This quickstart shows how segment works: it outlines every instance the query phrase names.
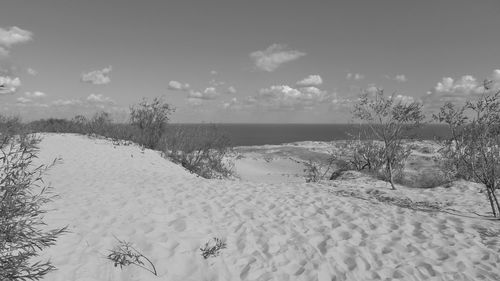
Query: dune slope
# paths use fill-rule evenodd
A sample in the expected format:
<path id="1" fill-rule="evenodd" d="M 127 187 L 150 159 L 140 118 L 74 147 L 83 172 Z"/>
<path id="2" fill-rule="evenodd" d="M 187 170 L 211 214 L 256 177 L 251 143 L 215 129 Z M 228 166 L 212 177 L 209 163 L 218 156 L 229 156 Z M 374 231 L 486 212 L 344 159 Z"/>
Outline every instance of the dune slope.
<path id="1" fill-rule="evenodd" d="M 390 205 L 336 195 L 325 186 L 298 183 L 268 184 L 242 181 L 206 180 L 190 174 L 180 167 L 164 159 L 156 152 L 132 146 L 115 146 L 108 141 L 88 138 L 83 136 L 47 134 L 41 144 L 40 161 L 46 163 L 59 156 L 63 160 L 49 172 L 45 179 L 52 184 L 59 198 L 48 206 L 52 209 L 46 216 L 47 223 L 53 227 L 68 225 L 70 232 L 61 237 L 57 244 L 44 252 L 43 257 L 50 257 L 58 270 L 48 275 L 44 280 L 180 280 L 444 280 L 500 280 L 500 223 L 440 213 L 419 212 Z M 138 267 L 115 268 L 105 257 L 117 242 L 115 237 L 131 242 L 154 263 L 158 271 L 158 277 Z M 227 246 L 218 257 L 202 259 L 199 248 L 212 237 L 226 238 Z"/>

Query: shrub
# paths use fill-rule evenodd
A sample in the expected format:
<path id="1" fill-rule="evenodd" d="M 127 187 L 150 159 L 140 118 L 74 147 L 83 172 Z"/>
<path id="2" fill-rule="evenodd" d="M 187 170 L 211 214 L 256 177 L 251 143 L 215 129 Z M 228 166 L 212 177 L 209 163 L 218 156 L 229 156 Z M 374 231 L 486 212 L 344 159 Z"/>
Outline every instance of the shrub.
<path id="1" fill-rule="evenodd" d="M 140 140 L 137 141 L 148 148 L 156 149 L 163 134 L 164 127 L 169 120 L 169 117 L 174 110 L 171 105 L 167 103 L 161 98 L 156 97 L 150 103 L 145 99 L 137 105 L 130 107 L 130 123 L 140 129 Z"/>
<path id="2" fill-rule="evenodd" d="M 50 261 L 42 262 L 33 262 L 41 250 L 55 244 L 56 238 L 65 231 L 65 228 L 49 230 L 45 230 L 43 219 L 43 215 L 46 211 L 42 207 L 54 198 L 50 194 L 50 187 L 43 184 L 42 175 L 50 166 L 42 165 L 34 167 L 32 162 L 36 157 L 38 139 L 33 136 L 24 134 L 16 135 L 11 134 L 19 129 L 4 126 L 3 121 L 0 130 L 2 138 L 0 145 L 0 163 L 1 161 L 0 171 L 0 280 L 39 280 L 49 272 L 55 269 Z M 19 121 L 11 119 L 8 124 L 12 125 Z M 7 120 L 3 116 L 0 120 Z"/>
<path id="3" fill-rule="evenodd" d="M 371 98 L 368 93 L 364 93 L 360 98 L 353 111 L 354 117 L 367 123 L 372 136 L 383 143 L 383 148 L 380 152 L 383 160 L 384 169 L 382 175 L 384 180 L 390 182 L 392 189 L 395 189 L 394 183 L 397 177 L 401 175 L 404 163 L 410 154 L 409 149 L 405 148 L 402 143 L 404 132 L 419 126 L 424 118 L 422 111 L 422 105 L 416 102 L 404 103 L 401 100 L 396 102 L 394 96 L 385 97 L 382 89 L 377 91 Z"/>
<path id="4" fill-rule="evenodd" d="M 440 110 L 439 114 L 434 115 L 434 119 L 440 122 L 445 123 L 449 126 L 451 133 L 451 138 L 446 142 L 445 147 L 441 152 L 448 162 L 448 167 L 451 173 L 455 176 L 480 183 L 484 185 L 488 200 L 494 217 L 500 217 L 500 206 L 496 193 L 500 186 L 500 89 L 492 94 L 490 87 L 491 81 L 484 81 L 484 87 L 485 91 L 484 95 L 475 101 L 468 101 L 465 105 L 458 107 L 450 103 L 445 104 Z"/>
<path id="5" fill-rule="evenodd" d="M 113 262 L 115 267 L 120 266 L 120 268 L 133 264 L 148 271 L 157 276 L 157 272 L 155 267 L 151 260 L 149 259 L 140 252 L 133 247 L 131 243 L 117 239 L 119 244 L 113 248 L 108 255 L 107 258 Z M 149 263 L 149 267 L 147 266 L 145 262 Z"/>
<path id="6" fill-rule="evenodd" d="M 205 178 L 218 178 L 229 177 L 232 173 L 232 163 L 226 157 L 232 151 L 229 139 L 214 125 L 176 125 L 167 128 L 165 136 L 162 140 L 162 145 L 164 154 L 190 171 L 199 175 Z"/>
<path id="7" fill-rule="evenodd" d="M 225 240 L 224 239 L 216 238 L 216 237 L 211 240 L 205 243 L 204 247 L 200 248 L 201 254 L 204 259 L 208 259 L 210 257 L 216 257 L 220 254 L 221 250 L 227 248 L 227 244 Z"/>

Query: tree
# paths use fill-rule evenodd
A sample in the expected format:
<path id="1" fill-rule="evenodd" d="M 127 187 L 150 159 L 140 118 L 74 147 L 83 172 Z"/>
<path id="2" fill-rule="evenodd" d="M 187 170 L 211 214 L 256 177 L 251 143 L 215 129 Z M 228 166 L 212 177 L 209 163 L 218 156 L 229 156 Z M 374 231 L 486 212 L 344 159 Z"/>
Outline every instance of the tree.
<path id="1" fill-rule="evenodd" d="M 411 129 L 420 126 L 424 118 L 422 111 L 422 104 L 415 102 L 405 103 L 400 99 L 398 102 L 394 96 L 385 96 L 383 90 L 377 88 L 377 92 L 373 94 L 367 93 L 362 94 L 355 106 L 353 112 L 354 117 L 366 123 L 372 136 L 383 143 L 380 154 L 383 158 L 384 172 L 384 179 L 390 182 L 392 189 L 395 189 L 394 181 L 396 172 L 401 172 L 405 162 L 411 152 L 403 146 L 403 142 L 404 133 Z"/>
<path id="2" fill-rule="evenodd" d="M 455 176 L 480 183 L 484 185 L 486 194 L 494 217 L 500 217 L 500 206 L 496 193 L 500 186 L 500 89 L 493 93 L 490 87 L 491 81 L 485 80 L 484 85 L 485 92 L 477 101 L 467 101 L 464 106 L 458 107 L 451 103 L 447 103 L 441 108 L 439 113 L 433 116 L 435 120 L 448 125 L 451 133 L 451 137 L 446 143 L 445 147 L 442 151 L 443 156 L 447 159 L 449 163 L 448 167 L 451 169 Z"/>
<path id="3" fill-rule="evenodd" d="M 131 114 L 130 119 L 132 124 L 139 128 L 141 135 L 140 143 L 149 148 L 156 148 L 163 134 L 164 126 L 169 122 L 169 117 L 175 109 L 161 98 L 156 97 L 149 103 L 148 100 L 144 99 L 137 105 L 130 107 Z"/>

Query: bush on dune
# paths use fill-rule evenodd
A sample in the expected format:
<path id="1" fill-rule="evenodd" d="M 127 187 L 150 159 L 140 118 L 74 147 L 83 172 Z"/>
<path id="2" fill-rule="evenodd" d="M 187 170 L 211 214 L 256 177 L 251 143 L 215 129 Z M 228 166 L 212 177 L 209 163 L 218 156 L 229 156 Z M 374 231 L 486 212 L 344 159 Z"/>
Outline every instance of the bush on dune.
<path id="1" fill-rule="evenodd" d="M 165 126 L 169 122 L 169 117 L 175 109 L 162 99 L 157 97 L 150 102 L 144 98 L 139 104 L 130 107 L 130 120 L 131 124 L 139 129 L 140 133 L 138 142 L 148 148 L 156 149 L 163 135 Z"/>
<path id="2" fill-rule="evenodd" d="M 232 163 L 226 158 L 231 151 L 230 140 L 214 125 L 178 125 L 167 128 L 166 134 L 162 140 L 162 144 L 164 154 L 175 162 L 180 164 L 188 170 L 205 178 L 218 178 L 229 177 L 232 173 Z"/>
<path id="3" fill-rule="evenodd" d="M 468 101 L 465 105 L 458 107 L 451 103 L 448 103 L 443 106 L 438 114 L 434 115 L 435 120 L 447 124 L 451 132 L 451 137 L 446 143 L 444 148 L 441 152 L 447 163 L 448 172 L 455 177 L 474 181 L 484 185 L 486 193 L 492 212 L 493 216 L 500 217 L 500 206 L 497 194 L 500 187 L 500 90 L 491 93 L 491 81 L 485 81 L 483 87 L 486 91 L 478 100 L 472 101 Z"/>
<path id="4" fill-rule="evenodd" d="M 43 214 L 46 212 L 42 206 L 51 201 L 53 197 L 50 193 L 50 187 L 45 185 L 42 180 L 42 175 L 50 166 L 43 165 L 34 166 L 33 162 L 38 151 L 36 146 L 39 141 L 35 136 L 22 133 L 22 126 L 19 122 L 20 119 L 0 117 L 0 160 L 1 164 L 0 169 L 0 280 L 39 280 L 49 272 L 55 269 L 50 261 L 40 262 L 33 262 L 41 250 L 55 244 L 56 238 L 65 231 L 65 228 L 49 230 L 44 230 Z M 21 132 L 16 135 L 12 133 Z"/>
<path id="5" fill-rule="evenodd" d="M 410 154 L 410 150 L 403 145 L 404 132 L 420 126 L 424 118 L 422 111 L 422 105 L 416 102 L 406 103 L 401 100 L 397 101 L 395 96 L 385 96 L 383 90 L 377 90 L 375 94 L 364 93 L 354 107 L 353 113 L 354 117 L 366 123 L 369 130 L 366 134 L 372 135 L 377 140 L 383 143 L 376 153 L 380 155 L 383 167 L 380 176 L 391 184 L 392 189 L 396 189 L 394 184 L 398 177 L 401 177 L 405 162 Z"/>

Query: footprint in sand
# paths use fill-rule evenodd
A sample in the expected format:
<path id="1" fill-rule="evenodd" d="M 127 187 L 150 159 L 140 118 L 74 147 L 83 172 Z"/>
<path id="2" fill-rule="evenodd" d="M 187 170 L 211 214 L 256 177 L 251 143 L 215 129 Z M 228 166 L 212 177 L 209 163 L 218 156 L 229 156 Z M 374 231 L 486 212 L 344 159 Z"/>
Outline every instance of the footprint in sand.
<path id="1" fill-rule="evenodd" d="M 177 232 L 181 232 L 185 230 L 186 228 L 186 223 L 184 219 L 182 218 L 178 218 L 167 224 L 170 226 L 174 228 Z"/>

